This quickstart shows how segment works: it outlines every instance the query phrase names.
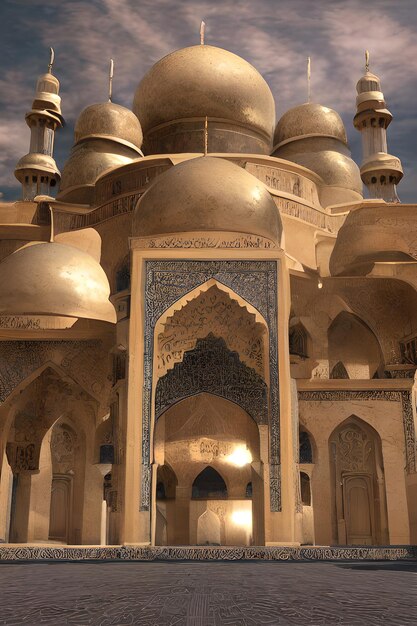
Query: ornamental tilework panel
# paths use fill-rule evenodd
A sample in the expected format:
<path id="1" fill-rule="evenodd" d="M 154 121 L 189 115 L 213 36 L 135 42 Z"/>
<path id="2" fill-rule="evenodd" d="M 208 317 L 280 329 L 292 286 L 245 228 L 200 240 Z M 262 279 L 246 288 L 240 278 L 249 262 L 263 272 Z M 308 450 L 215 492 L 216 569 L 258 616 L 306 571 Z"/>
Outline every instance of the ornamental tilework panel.
<path id="1" fill-rule="evenodd" d="M 279 393 L 278 370 L 277 305 L 277 261 L 240 261 L 236 260 L 214 261 L 179 260 L 156 260 L 146 262 L 145 306 L 145 338 L 142 431 L 142 476 L 140 510 L 148 512 L 150 505 L 151 476 L 150 426 L 152 412 L 151 401 L 153 384 L 152 375 L 153 347 L 154 329 L 158 320 L 165 311 L 183 296 L 213 278 L 228 287 L 259 311 L 266 321 L 269 329 L 269 352 L 270 370 L 269 393 L 270 419 L 270 471 L 271 511 L 281 511 Z"/>

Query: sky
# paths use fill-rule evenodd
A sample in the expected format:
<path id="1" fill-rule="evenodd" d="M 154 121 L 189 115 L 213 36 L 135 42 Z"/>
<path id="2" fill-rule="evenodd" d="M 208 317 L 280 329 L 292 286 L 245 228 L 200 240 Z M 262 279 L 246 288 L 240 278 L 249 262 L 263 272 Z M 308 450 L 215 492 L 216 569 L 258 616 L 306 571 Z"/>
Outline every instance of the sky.
<path id="1" fill-rule="evenodd" d="M 387 105 L 395 117 L 388 130 L 388 150 L 402 160 L 405 175 L 397 190 L 402 202 L 417 202 L 417 0 L 32 0 L 0 0 L 0 56 L 2 67 L 0 78 L 0 191 L 4 200 L 20 198 L 19 184 L 12 174 L 17 160 L 28 152 L 30 132 L 24 120 L 25 113 L 30 109 L 37 77 L 47 69 L 50 45 L 55 49 L 54 73 L 61 82 L 62 111 L 67 124 L 56 136 L 55 157 L 61 171 L 72 145 L 74 122 L 83 108 L 93 103 L 107 100 L 109 58 L 114 58 L 113 101 L 131 108 L 134 92 L 141 79 L 154 63 L 173 50 L 199 43 L 200 20 L 206 21 L 206 43 L 225 48 L 241 56 L 256 67 L 270 85 L 276 103 L 277 119 L 289 108 L 307 100 L 306 59 L 311 56 L 311 100 L 338 110 L 345 123 L 353 156 L 358 163 L 361 159 L 360 134 L 353 128 L 352 121 L 355 111 L 356 84 L 364 70 L 364 50 L 370 50 L 370 70 L 380 76 Z"/>

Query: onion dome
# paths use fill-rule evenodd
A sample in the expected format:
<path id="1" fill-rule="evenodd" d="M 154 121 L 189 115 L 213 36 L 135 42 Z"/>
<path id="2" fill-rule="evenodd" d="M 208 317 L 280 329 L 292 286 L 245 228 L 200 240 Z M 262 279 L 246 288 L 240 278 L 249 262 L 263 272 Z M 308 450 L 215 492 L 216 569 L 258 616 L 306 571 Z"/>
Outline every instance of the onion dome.
<path id="1" fill-rule="evenodd" d="M 53 242 L 55 243 L 33 243 L 19 249 L 0 262 L 0 315 L 45 315 L 81 318 L 116 323 L 116 313 L 109 299 L 110 289 L 106 274 L 100 264 L 86 252 L 71 246 Z"/>
<path id="2" fill-rule="evenodd" d="M 323 179 L 324 184 L 320 192 L 320 202 L 325 207 L 342 203 L 355 202 L 362 199 L 362 184 L 358 167 L 351 157 L 347 142 L 346 131 L 342 120 L 336 111 L 322 105 L 314 103 L 306 103 L 288 110 L 280 119 L 275 130 L 273 155 L 299 164 L 313 171 Z"/>
<path id="3" fill-rule="evenodd" d="M 58 199 L 78 203 L 90 204 L 93 199 L 95 182 L 105 171 L 125 165 L 142 156 L 141 148 L 142 142 L 142 129 L 136 116 L 126 108 L 111 102 L 92 104 L 82 111 L 75 125 L 74 138 L 74 144 L 69 157 L 63 169 Z"/>
<path id="4" fill-rule="evenodd" d="M 264 237 L 280 245 L 282 229 L 279 213 L 271 195 L 262 182 L 239 166 L 224 159 L 209 157 L 200 157 L 188 160 L 173 167 L 161 174 L 138 201 L 133 218 L 133 235 L 137 237 L 181 233 L 218 231 L 244 233 Z"/>
<path id="5" fill-rule="evenodd" d="M 269 154 L 275 121 L 275 108 L 273 96 L 267 83 L 254 67 L 238 56 L 226 50 L 208 45 L 200 45 L 177 50 L 157 62 L 149 71 L 138 86 L 134 99 L 133 110 L 140 120 L 145 136 L 144 142 L 147 153 L 202 152 L 204 120 L 207 115 L 209 125 L 209 151 L 214 152 L 251 152 Z"/>

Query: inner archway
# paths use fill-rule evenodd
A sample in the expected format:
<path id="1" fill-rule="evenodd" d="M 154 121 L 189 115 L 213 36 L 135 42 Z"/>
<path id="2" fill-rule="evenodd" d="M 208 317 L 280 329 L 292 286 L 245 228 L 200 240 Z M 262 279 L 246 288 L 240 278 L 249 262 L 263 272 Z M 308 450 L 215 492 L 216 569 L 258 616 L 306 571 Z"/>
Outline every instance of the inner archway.
<path id="1" fill-rule="evenodd" d="M 169 543 L 176 545 L 220 544 L 225 545 L 247 545 L 251 543 L 263 544 L 260 518 L 263 514 L 263 484 L 260 457 L 259 428 L 253 418 L 239 405 L 222 397 L 204 392 L 181 400 L 164 412 L 156 422 L 154 442 L 157 481 L 153 486 L 153 493 L 157 506 L 155 521 L 154 542 L 164 541 L 164 533 Z M 252 489 L 248 492 L 247 485 L 252 484 Z M 164 475 L 172 479 L 163 481 Z M 172 488 L 175 484 L 175 496 Z"/>

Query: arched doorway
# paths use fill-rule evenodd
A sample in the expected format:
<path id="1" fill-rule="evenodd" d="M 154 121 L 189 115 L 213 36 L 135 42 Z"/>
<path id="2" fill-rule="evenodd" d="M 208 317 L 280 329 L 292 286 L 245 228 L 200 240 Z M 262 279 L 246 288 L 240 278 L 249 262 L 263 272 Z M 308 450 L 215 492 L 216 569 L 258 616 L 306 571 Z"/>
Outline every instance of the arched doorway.
<path id="1" fill-rule="evenodd" d="M 339 544 L 348 545 L 372 545 L 388 543 L 385 485 L 383 468 L 381 440 L 377 432 L 370 426 L 356 416 L 352 416 L 338 427 L 332 434 L 329 440 L 333 491 L 334 512 L 333 516 L 334 532 Z"/>
<path id="2" fill-rule="evenodd" d="M 86 529 L 94 531 L 96 526 L 99 530 L 100 518 L 95 521 L 95 496 L 100 504 L 101 491 L 99 483 L 95 478 L 97 471 L 87 460 L 92 447 L 92 437 L 94 426 L 94 414 L 92 410 L 92 399 L 69 377 L 64 378 L 58 370 L 48 366 L 22 390 L 14 404 L 7 436 L 6 454 L 13 478 L 9 481 L 12 485 L 8 518 L 3 526 L 10 528 L 9 541 L 18 543 L 55 541 L 61 543 L 81 544 Z"/>
<path id="3" fill-rule="evenodd" d="M 175 545 L 196 545 L 200 544 L 243 545 L 263 542 L 263 525 L 261 521 L 263 514 L 263 486 L 258 425 L 245 410 L 233 402 L 209 393 L 201 393 L 180 401 L 165 411 L 157 421 L 154 440 L 155 460 L 159 464 L 153 491 L 156 503 L 154 543 L 164 541 L 164 532 L 169 543 Z"/>

